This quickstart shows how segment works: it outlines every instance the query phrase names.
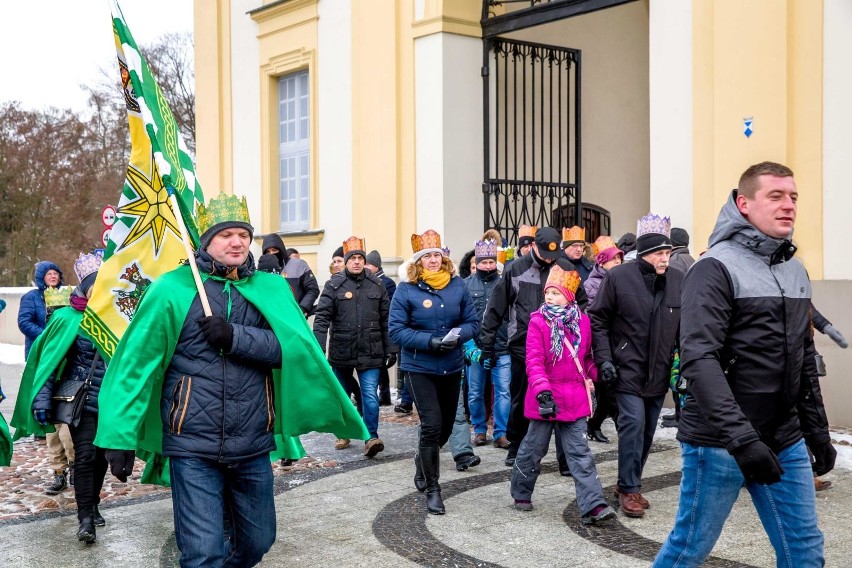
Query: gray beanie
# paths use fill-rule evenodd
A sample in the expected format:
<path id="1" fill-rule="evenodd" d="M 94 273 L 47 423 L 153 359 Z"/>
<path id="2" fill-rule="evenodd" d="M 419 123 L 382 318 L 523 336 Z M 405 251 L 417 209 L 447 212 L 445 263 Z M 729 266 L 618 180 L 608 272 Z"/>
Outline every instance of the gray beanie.
<path id="1" fill-rule="evenodd" d="M 372 250 L 367 254 L 366 259 L 366 263 L 374 266 L 377 268 L 382 268 L 382 259 L 380 253 L 376 250 Z"/>

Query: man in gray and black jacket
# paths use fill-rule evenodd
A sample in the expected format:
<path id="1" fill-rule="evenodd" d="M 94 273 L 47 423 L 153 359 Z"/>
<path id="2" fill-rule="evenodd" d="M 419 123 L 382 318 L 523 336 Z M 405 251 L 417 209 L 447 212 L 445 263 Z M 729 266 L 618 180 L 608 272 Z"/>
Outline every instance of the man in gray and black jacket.
<path id="1" fill-rule="evenodd" d="M 683 406 L 677 438 L 682 442 L 683 466 L 679 506 L 675 525 L 653 566 L 700 565 L 711 551 L 744 484 L 776 552 L 779 566 L 824 566 L 823 536 L 817 525 L 813 474 L 821 475 L 833 469 L 836 453 L 832 446 L 817 378 L 814 343 L 810 327 L 811 287 L 804 266 L 792 257 L 797 250 L 791 240 L 797 209 L 798 194 L 792 171 L 779 163 L 763 162 L 747 169 L 721 211 L 709 242 L 710 249 L 690 268 L 684 284 L 681 329 L 681 371 L 688 384 L 688 395 Z M 694 519 L 700 519 L 701 531 L 694 530 Z M 806 445 L 815 456 L 812 467 Z"/>

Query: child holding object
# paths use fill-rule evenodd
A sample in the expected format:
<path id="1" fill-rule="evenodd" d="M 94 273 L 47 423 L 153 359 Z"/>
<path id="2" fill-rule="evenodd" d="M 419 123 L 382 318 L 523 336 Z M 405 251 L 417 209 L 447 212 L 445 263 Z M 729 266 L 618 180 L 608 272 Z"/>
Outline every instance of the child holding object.
<path id="1" fill-rule="evenodd" d="M 531 315 L 526 344 L 528 386 L 523 413 L 530 419 L 529 430 L 520 446 L 511 479 L 511 494 L 517 509 L 527 511 L 532 509 L 531 497 L 539 474 L 541 460 L 546 455 L 553 430 L 558 429 L 572 476 L 583 524 L 593 524 L 613 518 L 616 512 L 607 505 L 591 452 L 586 439 L 587 417 L 592 413 L 591 394 L 597 373 L 591 352 L 591 329 L 589 319 L 579 308 L 575 300 L 575 293 L 581 281 L 578 273 L 553 266 L 545 285 L 545 303 Z"/>

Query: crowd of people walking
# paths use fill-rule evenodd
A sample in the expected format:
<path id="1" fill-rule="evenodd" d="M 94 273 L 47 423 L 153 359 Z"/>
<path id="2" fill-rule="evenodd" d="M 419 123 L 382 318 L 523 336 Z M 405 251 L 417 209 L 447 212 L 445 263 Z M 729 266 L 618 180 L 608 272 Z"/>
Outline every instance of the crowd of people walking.
<path id="1" fill-rule="evenodd" d="M 441 448 L 449 443 L 459 472 L 481 463 L 474 449 L 490 443 L 506 452 L 505 465 L 512 468 L 509 495 L 516 510 L 532 511 L 534 489 L 554 435 L 559 473 L 573 480 L 581 521 L 589 525 L 606 523 L 618 514 L 641 519 L 653 504 L 642 492 L 643 473 L 667 393 L 673 393 L 684 468 L 675 525 L 653 565 L 698 566 L 709 556 L 742 486 L 746 487 L 782 566 L 821 566 L 824 540 L 817 524 L 814 477 L 832 470 L 835 458 L 818 380 L 821 373 L 813 339 L 814 326 L 845 348 L 845 338 L 812 305 L 810 283 L 792 241 L 798 194 L 791 169 L 765 161 L 746 169 L 719 215 L 707 249 L 697 260 L 689 253 L 689 234 L 653 212 L 638 220 L 635 234 L 590 236 L 584 228 L 517 227 L 515 244 L 489 229 L 456 267 L 440 235 L 432 229 L 411 236 L 412 255 L 401 267 L 397 284 L 383 272 L 383 257 L 359 236 L 350 236 L 334 254 L 322 289 L 307 263 L 276 234 L 265 236 L 257 265 L 249 251 L 254 229 L 238 204 L 202 228 L 201 247 L 194 256 L 214 313 L 205 312 L 186 265 L 155 282 L 108 367 L 78 328 L 98 266 L 97 256 L 82 255 L 74 265 L 80 284 L 63 298 L 63 274 L 54 263 L 36 265 L 36 289 L 23 298 L 18 322 L 27 339 L 27 369 L 12 424 L 23 434 L 48 434 L 55 474 L 48 491 L 61 491 L 73 471 L 81 541 L 95 542 L 95 527 L 104 525 L 97 498 L 107 470 L 126 480 L 138 449 L 153 448 L 167 460 L 159 465 L 171 477 L 177 538 L 182 564 L 255 565 L 276 538 L 270 460 L 301 458 L 299 440 L 287 437 L 278 403 L 300 418 L 300 426 L 334 433 L 337 450 L 363 438 L 365 458 L 374 459 L 386 446 L 379 433 L 379 405 L 390 403 L 390 370 L 399 372 L 397 413 L 418 412 L 420 423 L 414 455 L 413 483 L 430 515 L 447 513 L 441 493 Z M 612 501 L 606 497 L 589 443 L 610 444 L 601 424 L 611 418 L 617 431 L 618 473 Z M 79 418 L 56 427 L 55 391 L 65 379 L 87 383 L 86 403 Z M 332 382 L 306 383 L 299 395 L 272 380 L 280 375 L 321 374 Z M 327 404 L 319 414 L 303 399 L 313 395 Z M 154 446 L 137 434 L 156 430 Z M 111 402 L 99 412 L 99 393 Z M 153 348 L 165 353 L 146 363 Z M 145 376 L 146 390 L 132 383 Z"/>

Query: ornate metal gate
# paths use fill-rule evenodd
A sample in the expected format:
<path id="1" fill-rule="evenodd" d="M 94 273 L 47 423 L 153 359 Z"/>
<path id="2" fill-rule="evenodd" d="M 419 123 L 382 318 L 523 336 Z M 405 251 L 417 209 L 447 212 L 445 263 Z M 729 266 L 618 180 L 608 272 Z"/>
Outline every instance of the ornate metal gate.
<path id="1" fill-rule="evenodd" d="M 498 34 L 511 32 L 624 4 L 636 0 L 482 0 L 483 56 L 484 165 L 483 186 L 485 228 L 496 227 L 511 243 L 516 240 L 519 224 L 559 227 L 578 224 L 584 227 L 589 242 L 601 234 L 610 234 L 610 213 L 598 206 L 582 204 L 581 166 L 581 51 L 571 48 L 533 43 L 502 38 Z"/>

